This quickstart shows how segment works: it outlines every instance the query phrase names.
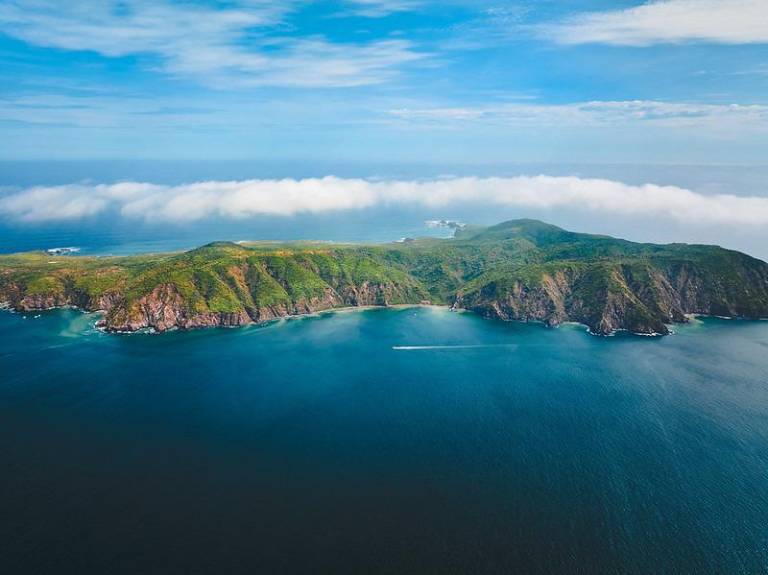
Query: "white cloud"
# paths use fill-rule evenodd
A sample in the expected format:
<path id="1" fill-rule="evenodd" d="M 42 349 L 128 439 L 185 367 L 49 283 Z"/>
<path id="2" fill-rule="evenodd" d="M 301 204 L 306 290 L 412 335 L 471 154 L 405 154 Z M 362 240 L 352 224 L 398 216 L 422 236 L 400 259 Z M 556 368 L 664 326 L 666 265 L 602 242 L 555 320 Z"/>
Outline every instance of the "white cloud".
<path id="1" fill-rule="evenodd" d="M 34 45 L 76 51 L 92 51 L 108 57 L 151 56 L 159 58 L 161 70 L 174 75 L 192 76 L 216 87 L 237 85 L 254 86 L 315 86 L 344 87 L 379 83 L 388 80 L 402 65 L 424 58 L 425 54 L 415 51 L 409 41 L 384 39 L 370 42 L 337 44 L 318 36 L 289 37 L 281 26 L 284 18 L 296 7 L 298 1 L 241 0 L 231 3 L 229 8 L 215 9 L 189 3 L 176 4 L 163 0 L 152 1 L 140 0 L 93 2 L 81 0 L 15 0 L 0 4 L 0 31 Z"/>
<path id="2" fill-rule="evenodd" d="M 705 42 L 728 44 L 745 44 L 768 43 L 768 2 L 764 0 L 656 0 L 631 8 L 581 14 L 557 23 L 543 26 L 540 30 L 544 36 L 563 44 L 581 44 L 592 43 L 635 46 L 645 46 L 664 43 Z"/>
<path id="3" fill-rule="evenodd" d="M 542 176 L 504 178 L 457 178 L 422 181 L 376 181 L 335 178 L 204 182 L 175 186 L 167 186 L 139 183 L 122 183 L 110 185 L 73 185 L 29 188 L 0 198 L 0 214 L 12 220 L 30 222 L 75 220 L 116 211 L 123 217 L 158 222 L 190 222 L 212 217 L 237 219 L 258 216 L 288 216 L 305 213 L 316 214 L 335 211 L 364 209 L 379 206 L 394 205 L 439 208 L 466 205 L 500 206 L 531 210 L 557 208 L 607 215 L 638 216 L 707 224 L 768 225 L 768 197 L 700 194 L 680 187 L 649 184 L 634 186 L 610 180 Z"/>
<path id="4" fill-rule="evenodd" d="M 725 126 L 768 127 L 768 105 L 713 104 L 635 100 L 631 101 L 596 101 L 565 104 L 538 104 L 516 103 L 482 107 L 406 108 L 390 110 L 390 115 L 403 120 L 439 123 L 464 122 L 490 122 L 499 124 L 539 126 L 613 126 L 634 123 L 649 123 L 675 127 L 710 126 L 721 127 Z"/>
<path id="5" fill-rule="evenodd" d="M 353 5 L 355 14 L 362 16 L 375 18 L 385 16 L 395 12 L 407 11 L 415 9 L 421 5 L 421 1 L 417 0 L 348 0 L 349 3 Z"/>

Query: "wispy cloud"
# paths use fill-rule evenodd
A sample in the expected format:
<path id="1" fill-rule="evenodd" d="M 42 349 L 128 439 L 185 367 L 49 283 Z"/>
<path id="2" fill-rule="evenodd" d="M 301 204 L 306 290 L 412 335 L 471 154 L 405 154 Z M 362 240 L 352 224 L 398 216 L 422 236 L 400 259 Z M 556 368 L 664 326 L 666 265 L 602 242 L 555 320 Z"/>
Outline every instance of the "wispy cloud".
<path id="1" fill-rule="evenodd" d="M 213 217 L 238 219 L 264 215 L 277 216 L 363 209 L 385 205 L 420 206 L 434 208 L 467 205 L 505 206 L 521 209 L 538 209 L 561 208 L 598 214 L 663 218 L 685 222 L 768 226 L 768 198 L 730 195 L 704 195 L 684 188 L 650 184 L 635 186 L 609 180 L 543 176 L 506 178 L 459 178 L 422 181 L 375 181 L 339 178 L 230 181 L 217 181 L 171 186 L 127 182 L 109 185 L 92 185 L 78 184 L 48 187 L 33 187 L 0 198 L 0 214 L 12 220 L 30 222 L 74 220 L 116 212 L 123 217 L 158 222 L 188 222 Z"/>
<path id="2" fill-rule="evenodd" d="M 489 122 L 498 124 L 540 126 L 611 126 L 634 123 L 647 123 L 670 126 L 718 126 L 735 125 L 768 128 L 768 105 L 715 104 L 632 100 L 628 101 L 596 101 L 565 104 L 539 104 L 517 103 L 480 107 L 455 107 L 405 108 L 389 110 L 391 116 L 407 121 L 436 123 Z"/>
<path id="3" fill-rule="evenodd" d="M 563 44 L 583 44 L 592 43 L 634 46 L 647 46 L 655 44 L 691 42 L 706 42 L 728 44 L 745 44 L 768 43 L 768 3 L 764 0 L 656 0 L 631 8 L 587 13 L 574 16 L 559 22 L 538 27 L 542 35 Z"/>
<path id="4" fill-rule="evenodd" d="M 317 94 L 264 95 L 256 103 L 249 94 L 237 91 L 233 93 L 196 96 L 190 94 L 157 96 L 124 94 L 83 95 L 70 95 L 53 93 L 0 96 L 0 122 L 31 126 L 45 126 L 84 129 L 90 132 L 105 133 L 109 131 L 124 136 L 129 133 L 156 133 L 164 130 L 171 134 L 225 132 L 232 137 L 270 129 L 279 130 L 281 136 L 296 130 L 305 132 L 310 125 L 322 130 L 339 130 L 346 126 L 371 122 L 371 108 L 382 108 L 388 105 L 366 95 L 356 97 L 346 94 L 332 98 L 323 93 Z"/>
<path id="5" fill-rule="evenodd" d="M 355 14 L 362 16 L 375 18 L 385 16 L 397 12 L 408 11 L 416 9 L 423 4 L 422 0 L 348 0 L 348 3 L 352 5 Z"/>
<path id="6" fill-rule="evenodd" d="M 403 65 L 426 57 L 407 40 L 383 38 L 366 43 L 334 43 L 321 36 L 290 36 L 282 27 L 283 19 L 298 5 L 297 1 L 241 0 L 230 3 L 228 8 L 217 9 L 190 3 L 176 4 L 161 0 L 150 2 L 142 0 L 94 2 L 79 0 L 60 2 L 53 0 L 16 0 L 0 4 L 0 31 L 34 45 L 76 51 L 92 51 L 108 57 L 149 56 L 159 60 L 159 68 L 166 73 L 194 77 L 216 87 L 230 87 L 234 85 L 265 86 L 345 87 L 379 83 L 389 80 Z"/>
<path id="7" fill-rule="evenodd" d="M 143 125 L 183 127 L 185 123 L 195 122 L 198 127 L 209 126 L 214 119 L 216 110 L 199 106 L 185 105 L 177 101 L 142 97 L 102 95 L 98 96 L 73 96 L 54 94 L 33 94 L 6 98 L 0 97 L 0 121 L 20 122 L 27 124 L 76 126 L 86 128 L 122 128 L 135 127 Z"/>

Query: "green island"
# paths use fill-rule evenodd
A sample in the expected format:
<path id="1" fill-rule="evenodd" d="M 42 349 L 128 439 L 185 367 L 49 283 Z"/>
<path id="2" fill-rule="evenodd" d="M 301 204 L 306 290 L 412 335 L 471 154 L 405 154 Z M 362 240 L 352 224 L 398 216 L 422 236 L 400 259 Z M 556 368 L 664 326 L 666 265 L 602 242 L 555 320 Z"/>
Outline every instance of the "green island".
<path id="1" fill-rule="evenodd" d="M 593 334 L 607 335 L 623 329 L 638 334 L 668 334 L 670 324 L 686 321 L 691 314 L 755 319 L 768 317 L 768 264 L 744 254 L 714 246 L 678 244 L 662 245 L 636 243 L 611 237 L 571 232 L 536 220 L 513 220 L 490 227 L 466 226 L 449 239 L 425 238 L 383 245 L 334 244 L 315 242 L 212 243 L 187 252 L 117 257 L 52 256 L 42 251 L 0 256 L 0 305 L 15 311 L 29 311 L 68 306 L 104 313 L 98 325 L 110 332 L 183 329 L 213 326 L 237 326 L 337 308 L 407 304 L 442 304 L 506 320 L 537 321 L 553 326 L 566 322 L 584 323 Z"/>

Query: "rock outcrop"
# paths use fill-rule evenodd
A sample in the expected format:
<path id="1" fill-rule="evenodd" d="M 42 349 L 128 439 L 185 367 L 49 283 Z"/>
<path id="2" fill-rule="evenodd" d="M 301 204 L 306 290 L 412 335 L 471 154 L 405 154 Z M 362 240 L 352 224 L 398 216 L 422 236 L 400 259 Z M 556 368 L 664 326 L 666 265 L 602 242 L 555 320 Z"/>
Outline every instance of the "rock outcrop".
<path id="1" fill-rule="evenodd" d="M 553 326 L 566 322 L 577 322 L 587 325 L 592 333 L 606 336 L 621 330 L 642 334 L 669 334 L 669 324 L 687 321 L 687 316 L 694 314 L 754 319 L 768 316 L 768 267 L 764 264 L 737 272 L 743 277 L 727 277 L 717 270 L 693 269 L 689 266 L 664 266 L 646 262 L 636 265 L 598 263 L 575 268 L 571 266 L 553 273 L 542 273 L 540 277 L 507 281 L 490 281 L 457 296 L 454 306 L 464 308 L 487 316 L 506 320 L 537 321 Z M 726 283 L 733 283 L 731 289 L 722 288 Z"/>

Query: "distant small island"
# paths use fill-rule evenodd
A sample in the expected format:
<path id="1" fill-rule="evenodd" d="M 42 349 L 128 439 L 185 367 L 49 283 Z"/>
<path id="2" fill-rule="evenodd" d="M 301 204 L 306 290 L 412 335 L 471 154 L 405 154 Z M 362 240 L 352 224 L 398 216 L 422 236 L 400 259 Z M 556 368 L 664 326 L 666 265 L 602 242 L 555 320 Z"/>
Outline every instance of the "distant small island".
<path id="1" fill-rule="evenodd" d="M 465 228 L 467 224 L 453 220 L 440 219 L 442 220 L 429 220 L 425 222 L 426 226 L 430 228 L 446 228 L 454 230 L 459 230 Z"/>
<path id="2" fill-rule="evenodd" d="M 453 239 L 424 238 L 381 245 L 339 245 L 317 242 L 239 244 L 220 241 L 183 253 L 98 258 L 75 256 L 51 260 L 51 253 L 37 252 L 0 256 L 0 305 L 20 312 L 68 306 L 105 313 L 99 325 L 109 332 L 130 332 L 149 329 L 159 332 L 210 326 L 237 326 L 335 308 L 434 303 L 506 320 L 537 321 L 553 326 L 566 322 L 582 322 L 593 334 L 608 335 L 623 329 L 637 334 L 668 335 L 670 323 L 685 322 L 690 314 L 756 319 L 768 317 L 768 264 L 744 254 L 714 246 L 676 244 L 666 245 L 644 244 L 603 236 L 571 232 L 536 220 L 514 220 L 490 227 L 456 225 Z"/>
<path id="3" fill-rule="evenodd" d="M 71 255 L 80 252 L 80 248 L 76 247 L 58 247 L 54 248 L 50 248 L 45 250 L 47 254 L 52 256 L 63 255 Z"/>

